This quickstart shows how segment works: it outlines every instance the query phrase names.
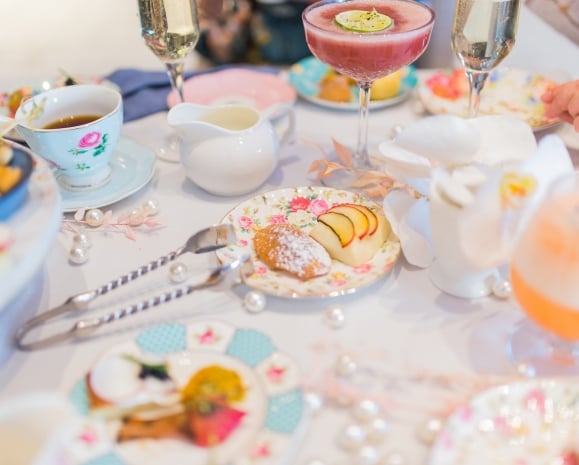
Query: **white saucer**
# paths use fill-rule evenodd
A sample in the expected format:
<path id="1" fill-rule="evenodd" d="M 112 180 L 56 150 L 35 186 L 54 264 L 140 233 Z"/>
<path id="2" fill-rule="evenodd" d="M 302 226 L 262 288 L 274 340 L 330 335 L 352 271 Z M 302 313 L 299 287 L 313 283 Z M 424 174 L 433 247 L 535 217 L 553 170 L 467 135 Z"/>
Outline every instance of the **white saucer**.
<path id="1" fill-rule="evenodd" d="M 86 190 L 72 189 L 59 185 L 61 191 L 63 212 L 73 212 L 82 208 L 97 208 L 108 205 L 123 199 L 137 191 L 149 182 L 154 173 L 155 163 L 155 152 L 127 138 L 121 138 L 116 149 L 111 158 L 111 166 L 112 170 L 111 179 L 101 187 Z"/>

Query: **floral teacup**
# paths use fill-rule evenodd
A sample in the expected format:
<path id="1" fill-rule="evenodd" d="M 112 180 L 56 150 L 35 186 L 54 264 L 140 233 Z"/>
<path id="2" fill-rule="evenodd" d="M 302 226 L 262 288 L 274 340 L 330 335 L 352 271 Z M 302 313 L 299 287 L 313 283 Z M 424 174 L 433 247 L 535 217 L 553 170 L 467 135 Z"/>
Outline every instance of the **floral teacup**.
<path id="1" fill-rule="evenodd" d="M 92 188 L 100 186 L 110 179 L 111 172 L 110 159 L 119 139 L 123 120 L 123 107 L 121 94 L 113 89 L 98 85 L 73 85 L 54 89 L 40 93 L 22 103 L 15 116 L 19 123 L 17 130 L 34 152 L 46 160 L 56 171 L 56 177 L 62 186 L 70 188 Z"/>

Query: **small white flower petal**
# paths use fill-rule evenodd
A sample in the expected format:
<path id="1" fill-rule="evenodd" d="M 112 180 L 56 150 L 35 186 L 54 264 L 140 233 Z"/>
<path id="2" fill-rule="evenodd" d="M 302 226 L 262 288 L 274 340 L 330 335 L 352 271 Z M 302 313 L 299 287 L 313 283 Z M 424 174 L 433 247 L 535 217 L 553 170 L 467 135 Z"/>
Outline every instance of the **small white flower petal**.
<path id="1" fill-rule="evenodd" d="M 393 231 L 400 240 L 402 251 L 407 261 L 412 265 L 423 268 L 430 266 L 433 258 L 430 238 L 429 217 L 429 205 L 426 198 L 416 199 L 404 191 L 392 191 L 385 198 L 383 204 L 383 210 L 391 225 Z"/>
<path id="2" fill-rule="evenodd" d="M 481 136 L 481 143 L 474 159 L 479 162 L 489 165 L 495 165 L 507 162 L 524 160 L 533 154 L 537 147 L 536 139 L 530 126 L 518 117 L 506 115 L 489 115 L 471 119 L 473 126 L 477 128 Z"/>
<path id="3" fill-rule="evenodd" d="M 394 141 L 399 147 L 447 166 L 459 165 L 471 162 L 479 150 L 482 141 L 479 129 L 468 119 L 452 115 L 436 115 L 421 119 L 405 128 L 397 136 Z"/>
<path id="4" fill-rule="evenodd" d="M 474 194 L 463 184 L 458 179 L 454 179 L 448 172 L 441 168 L 438 168 L 433 171 L 433 175 L 431 189 L 436 189 L 440 197 L 447 202 L 458 207 L 464 207 L 474 202 Z"/>
<path id="5" fill-rule="evenodd" d="M 450 175 L 452 179 L 461 184 L 470 188 L 476 188 L 482 185 L 488 178 L 487 173 L 477 166 L 473 165 L 466 165 L 455 168 Z"/>
<path id="6" fill-rule="evenodd" d="M 400 176 L 409 177 L 426 178 L 430 176 L 431 168 L 431 163 L 427 158 L 398 146 L 394 141 L 384 141 L 379 146 L 379 150 L 383 157 L 385 169 L 399 179 Z"/>

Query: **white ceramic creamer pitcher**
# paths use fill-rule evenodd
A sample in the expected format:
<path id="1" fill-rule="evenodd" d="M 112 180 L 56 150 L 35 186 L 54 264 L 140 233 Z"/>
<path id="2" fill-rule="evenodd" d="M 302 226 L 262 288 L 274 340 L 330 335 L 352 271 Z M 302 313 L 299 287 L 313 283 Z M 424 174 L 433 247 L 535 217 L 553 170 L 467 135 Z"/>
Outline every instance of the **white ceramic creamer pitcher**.
<path id="1" fill-rule="evenodd" d="M 203 105 L 191 103 L 182 103 L 173 107 L 168 114 L 168 124 L 177 131 L 181 139 L 181 162 L 188 178 L 201 188 L 213 194 L 225 196 L 241 195 L 254 191 L 268 179 L 278 164 L 280 148 L 293 139 L 295 131 L 295 116 L 292 108 L 287 105 L 276 105 L 264 112 L 243 104 L 211 105 Z M 283 110 L 288 119 L 287 129 L 280 136 L 269 118 Z"/>

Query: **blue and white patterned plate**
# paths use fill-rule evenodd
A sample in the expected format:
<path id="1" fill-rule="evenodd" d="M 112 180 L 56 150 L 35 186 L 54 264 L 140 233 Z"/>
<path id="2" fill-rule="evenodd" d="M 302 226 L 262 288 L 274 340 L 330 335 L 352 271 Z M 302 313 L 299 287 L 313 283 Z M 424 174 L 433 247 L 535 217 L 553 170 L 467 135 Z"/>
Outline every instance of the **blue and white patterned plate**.
<path id="1" fill-rule="evenodd" d="M 237 371 L 247 389 L 245 398 L 237 407 L 246 413 L 242 422 L 223 443 L 212 448 L 200 447 L 191 442 L 174 439 L 146 439 L 115 443 L 114 438 L 115 425 L 89 416 L 89 407 L 87 385 L 84 376 L 72 389 L 70 399 L 74 407 L 86 420 L 75 436 L 75 441 L 67 444 L 67 453 L 75 463 L 86 465 L 158 465 L 162 463 L 182 465 L 217 463 L 231 465 L 253 464 L 276 465 L 286 461 L 299 426 L 303 424 L 304 405 L 302 392 L 299 383 L 300 375 L 296 363 L 288 356 L 278 351 L 268 336 L 254 329 L 238 328 L 222 321 L 201 321 L 188 324 L 162 324 L 141 332 L 134 340 L 110 349 L 103 356 L 121 353 L 145 357 L 153 355 L 164 359 L 168 366 L 168 371 L 180 387 L 200 368 L 215 364 Z"/>

